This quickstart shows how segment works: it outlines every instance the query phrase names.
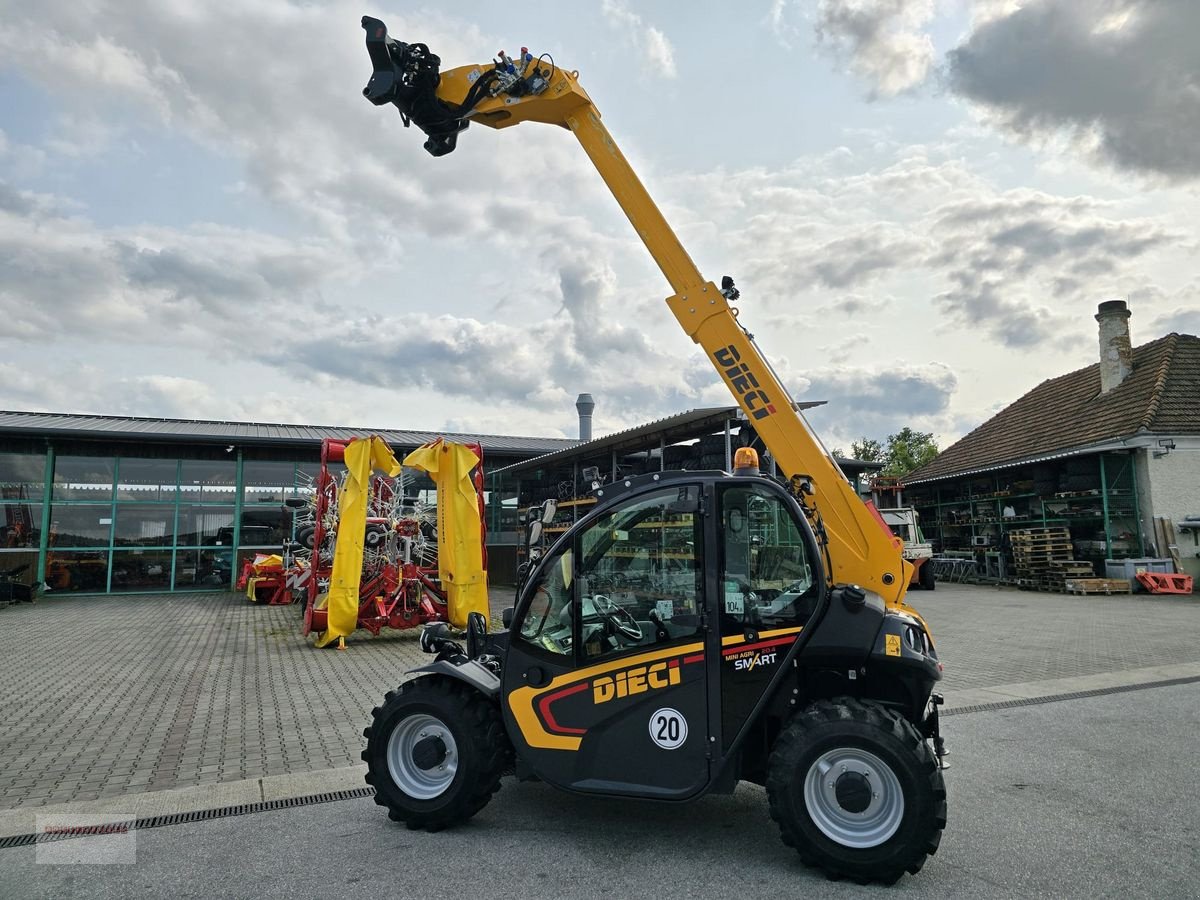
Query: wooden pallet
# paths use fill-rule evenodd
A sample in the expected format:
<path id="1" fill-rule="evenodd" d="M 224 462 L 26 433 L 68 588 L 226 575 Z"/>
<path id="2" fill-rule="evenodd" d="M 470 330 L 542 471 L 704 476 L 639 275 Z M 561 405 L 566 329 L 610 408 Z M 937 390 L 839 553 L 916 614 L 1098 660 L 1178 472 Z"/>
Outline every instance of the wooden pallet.
<path id="1" fill-rule="evenodd" d="M 1040 562 L 1048 562 L 1072 559 L 1073 547 L 1069 546 L 1033 549 L 1018 549 L 1014 547 L 1012 552 L 1014 559 L 1025 559 Z"/>
<path id="2" fill-rule="evenodd" d="M 1066 593 L 1078 595 L 1093 595 L 1132 594 L 1131 582 L 1123 579 L 1093 578 L 1066 579 L 1064 589 Z"/>
<path id="3" fill-rule="evenodd" d="M 1078 575 L 1086 577 L 1092 577 L 1096 574 L 1092 563 L 1080 560 L 1068 559 L 1070 560 L 1054 560 L 1050 562 L 1050 568 L 1065 575 Z"/>
<path id="4" fill-rule="evenodd" d="M 1070 538 L 1069 529 L 1060 527 L 1048 528 L 1014 529 L 1009 535 L 1014 542 L 1051 538 L 1058 538 L 1069 542 Z"/>

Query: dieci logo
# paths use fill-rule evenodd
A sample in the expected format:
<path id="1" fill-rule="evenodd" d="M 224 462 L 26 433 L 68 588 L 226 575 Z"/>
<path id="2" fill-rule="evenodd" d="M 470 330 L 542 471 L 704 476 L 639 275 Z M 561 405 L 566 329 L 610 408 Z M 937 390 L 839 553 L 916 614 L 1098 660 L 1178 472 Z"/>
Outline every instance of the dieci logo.
<path id="1" fill-rule="evenodd" d="M 679 659 L 675 659 L 644 666 L 639 666 L 608 676 L 598 677 L 592 681 L 593 699 L 595 704 L 605 703 L 615 698 L 622 698 L 652 690 L 680 684 L 681 679 Z"/>
<path id="2" fill-rule="evenodd" d="M 747 651 L 734 658 L 734 670 L 749 672 L 759 667 L 763 667 L 774 664 L 777 660 L 777 650 L 767 651 Z"/>
<path id="3" fill-rule="evenodd" d="M 732 387 L 744 401 L 747 409 L 754 419 L 761 419 L 776 412 L 775 408 L 765 392 L 760 389 L 760 383 L 747 364 L 740 362 L 742 356 L 733 344 L 718 350 L 713 355 L 715 361 L 722 368 Z"/>

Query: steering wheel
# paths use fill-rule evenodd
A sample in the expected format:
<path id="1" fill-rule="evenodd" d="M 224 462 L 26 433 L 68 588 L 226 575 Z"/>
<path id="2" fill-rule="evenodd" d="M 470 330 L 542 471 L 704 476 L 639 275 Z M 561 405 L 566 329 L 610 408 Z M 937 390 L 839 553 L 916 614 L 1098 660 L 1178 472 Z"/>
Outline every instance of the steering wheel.
<path id="1" fill-rule="evenodd" d="M 629 611 L 623 607 L 617 604 L 605 595 L 595 594 L 591 599 L 596 612 L 612 625 L 620 634 L 632 641 L 641 641 L 643 637 L 642 629 Z"/>

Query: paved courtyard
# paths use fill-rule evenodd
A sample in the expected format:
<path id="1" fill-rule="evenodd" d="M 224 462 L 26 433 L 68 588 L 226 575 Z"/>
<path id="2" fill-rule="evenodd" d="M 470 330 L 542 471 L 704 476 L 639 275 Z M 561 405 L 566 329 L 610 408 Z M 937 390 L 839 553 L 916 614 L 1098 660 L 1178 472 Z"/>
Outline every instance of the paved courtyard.
<path id="1" fill-rule="evenodd" d="M 419 651 L 416 632 L 356 633 L 347 651 L 314 650 L 301 635 L 298 608 L 251 605 L 240 594 L 216 593 L 189 595 L 53 598 L 0 610 L 0 625 L 8 639 L 0 664 L 5 702 L 0 705 L 0 811 L 347 767 L 359 763 L 361 732 L 370 710 L 408 669 L 429 659 Z M 933 593 L 914 592 L 910 599 L 931 624 L 946 671 L 944 690 L 950 703 L 976 689 L 1200 661 L 1200 599 L 1144 596 L 1078 597 L 946 584 Z M 495 608 L 507 604 L 512 591 L 498 588 L 493 597 Z"/>

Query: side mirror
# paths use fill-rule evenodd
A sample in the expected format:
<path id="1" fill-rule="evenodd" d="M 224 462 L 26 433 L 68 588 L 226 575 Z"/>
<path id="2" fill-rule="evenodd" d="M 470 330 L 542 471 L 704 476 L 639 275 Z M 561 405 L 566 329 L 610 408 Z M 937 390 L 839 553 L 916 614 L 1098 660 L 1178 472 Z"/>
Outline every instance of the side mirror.
<path id="1" fill-rule="evenodd" d="M 544 502 L 542 508 L 540 520 L 542 524 L 549 525 L 553 520 L 557 511 L 557 501 L 552 499 Z"/>
<path id="2" fill-rule="evenodd" d="M 528 540 L 528 546 L 536 545 L 541 540 L 543 529 L 543 525 L 541 521 L 535 521 L 529 525 Z"/>
<path id="3" fill-rule="evenodd" d="M 511 628 L 515 612 L 515 607 L 508 607 L 503 610 L 501 616 L 502 624 L 505 629 Z"/>
<path id="4" fill-rule="evenodd" d="M 467 655 L 469 659 L 476 659 L 484 652 L 487 636 L 487 620 L 480 612 L 472 612 L 468 615 L 467 630 Z"/>

